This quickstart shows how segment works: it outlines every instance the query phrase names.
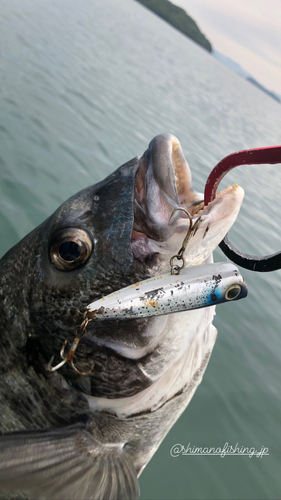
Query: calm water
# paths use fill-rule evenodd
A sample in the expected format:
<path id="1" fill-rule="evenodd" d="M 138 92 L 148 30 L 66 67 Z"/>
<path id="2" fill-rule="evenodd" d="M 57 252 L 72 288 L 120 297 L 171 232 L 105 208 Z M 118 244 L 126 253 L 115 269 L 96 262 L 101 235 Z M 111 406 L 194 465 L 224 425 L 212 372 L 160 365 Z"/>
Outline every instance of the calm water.
<path id="1" fill-rule="evenodd" d="M 63 0 L 59 2 L 40 0 L 2 0 L 0 15 L 0 91 L 1 101 L 0 141 L 0 256 L 48 216 L 69 196 L 84 187 L 100 180 L 122 163 L 143 152 L 152 137 L 161 132 L 172 132 L 179 138 L 193 173 L 194 187 L 203 190 L 208 173 L 221 158 L 235 150 L 281 144 L 281 106 L 227 69 L 196 45 L 132 0 Z M 249 287 L 248 300 L 219 307 L 215 321 L 219 337 L 203 382 L 185 413 L 174 427 L 141 477 L 141 499 L 272 499 L 281 497 L 280 461 L 281 457 L 280 413 L 281 407 L 281 345 L 280 324 L 281 272 L 260 275 L 242 271 Z M 227 176 L 225 184 L 236 182 L 245 188 L 246 198 L 239 218 L 231 232 L 232 241 L 246 252 L 264 254 L 279 250 L 281 246 L 279 224 L 281 181 L 280 165 L 238 168 Z M 172 459 L 169 452 L 174 443 L 206 447 L 222 447 L 226 442 L 260 449 L 262 445 L 269 448 L 269 456 L 258 459 L 238 456 L 220 457 L 184 456 Z M 225 260 L 218 249 L 215 260 Z"/>

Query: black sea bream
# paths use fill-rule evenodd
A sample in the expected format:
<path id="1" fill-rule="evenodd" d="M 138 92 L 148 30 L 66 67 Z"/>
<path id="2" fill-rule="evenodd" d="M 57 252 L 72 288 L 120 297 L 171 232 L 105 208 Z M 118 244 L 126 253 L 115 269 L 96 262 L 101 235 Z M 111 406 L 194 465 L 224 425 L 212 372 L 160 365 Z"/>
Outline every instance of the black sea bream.
<path id="1" fill-rule="evenodd" d="M 154 137 L 143 157 L 137 157 L 122 166 L 103 181 L 80 192 L 69 199 L 50 217 L 9 251 L 0 261 L 1 331 L 0 458 L 0 484 L 8 497 L 19 491 L 28 498 L 67 499 L 129 499 L 139 497 L 138 477 L 169 430 L 187 406 L 202 378 L 218 333 L 212 323 L 215 312 L 215 306 L 166 315 L 122 320 L 91 320 L 74 354 L 76 369 L 89 374 L 80 375 L 69 362 L 54 372 L 47 371 L 48 363 L 54 355 L 53 366 L 61 361 L 60 352 L 67 338 L 69 347 L 74 339 L 75 327 L 81 324 L 88 305 L 104 296 L 142 280 L 170 271 L 170 259 L 180 248 L 189 226 L 189 220 L 180 210 L 170 217 L 175 207 L 187 209 L 195 222 L 201 215 L 201 224 L 188 243 L 184 256 L 186 267 L 212 263 L 212 253 L 235 221 L 243 199 L 243 190 L 235 185 L 218 194 L 215 200 L 204 208 L 203 196 L 192 189 L 190 171 L 177 139 L 168 133 Z"/>

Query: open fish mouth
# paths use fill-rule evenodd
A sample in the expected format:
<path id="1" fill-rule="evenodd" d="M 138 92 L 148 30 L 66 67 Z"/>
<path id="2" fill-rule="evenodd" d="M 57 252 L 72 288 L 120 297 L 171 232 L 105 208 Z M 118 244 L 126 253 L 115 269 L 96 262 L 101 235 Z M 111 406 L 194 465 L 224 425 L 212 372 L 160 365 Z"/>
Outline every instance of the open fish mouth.
<path id="1" fill-rule="evenodd" d="M 205 206 L 203 195 L 192 188 L 191 172 L 178 139 L 170 134 L 162 134 L 157 136 L 151 141 L 147 150 L 139 160 L 139 168 L 135 177 L 134 222 L 132 234 L 132 248 L 134 256 L 141 260 L 145 260 L 146 256 L 154 252 L 165 255 L 166 261 L 179 250 L 190 224 L 189 218 L 181 211 L 175 211 L 179 207 L 189 212 L 194 224 L 200 216 L 200 222 L 189 243 L 185 255 L 185 266 L 199 265 L 205 262 L 224 237 L 236 219 L 243 200 L 244 192 L 242 188 L 235 184 L 218 193 L 215 199 Z M 170 217 L 174 210 L 174 216 Z"/>

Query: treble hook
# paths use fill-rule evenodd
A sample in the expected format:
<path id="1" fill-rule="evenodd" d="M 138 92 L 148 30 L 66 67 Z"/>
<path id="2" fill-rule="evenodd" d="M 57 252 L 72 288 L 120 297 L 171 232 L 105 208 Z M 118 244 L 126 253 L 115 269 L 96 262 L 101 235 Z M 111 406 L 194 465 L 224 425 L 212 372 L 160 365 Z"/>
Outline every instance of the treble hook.
<path id="1" fill-rule="evenodd" d="M 181 207 L 176 207 L 173 211 L 170 218 L 171 219 L 176 211 L 182 211 L 188 216 L 190 224 L 189 227 L 188 231 L 184 239 L 181 247 L 178 253 L 178 254 L 175 255 L 171 257 L 170 262 L 171 270 L 171 274 L 180 274 L 181 269 L 183 269 L 184 265 L 184 260 L 183 255 L 186 249 L 188 242 L 189 241 L 191 237 L 195 235 L 202 220 L 202 218 L 200 215 L 194 224 L 193 223 L 191 214 L 185 209 Z M 173 261 L 176 257 L 178 261 L 182 260 L 182 264 L 181 266 L 173 264 Z"/>
<path id="2" fill-rule="evenodd" d="M 89 374 L 94 368 L 94 363 L 87 372 L 82 372 L 78 370 L 74 363 L 73 358 L 75 352 L 80 341 L 86 333 L 86 328 L 90 320 L 87 316 L 87 310 L 84 314 L 84 319 L 82 323 L 75 329 L 75 335 L 74 340 L 71 346 L 67 355 L 65 357 L 64 354 L 65 348 L 68 342 L 68 339 L 65 340 L 60 351 L 60 356 L 63 360 L 55 366 L 52 365 L 54 358 L 54 354 L 47 365 L 47 370 L 53 372 L 57 370 L 61 367 L 68 361 L 70 362 L 73 369 L 80 375 L 84 376 Z M 78 328 L 83 332 L 79 337 L 78 332 L 77 332 Z"/>

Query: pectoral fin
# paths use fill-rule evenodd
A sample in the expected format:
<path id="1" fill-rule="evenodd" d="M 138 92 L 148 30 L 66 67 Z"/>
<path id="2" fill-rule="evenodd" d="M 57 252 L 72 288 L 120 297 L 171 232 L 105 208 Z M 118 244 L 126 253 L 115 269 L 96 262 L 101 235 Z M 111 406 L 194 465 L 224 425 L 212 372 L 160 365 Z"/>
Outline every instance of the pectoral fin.
<path id="1" fill-rule="evenodd" d="M 22 492 L 32 499 L 61 500 L 106 500 L 114 500 L 137 499 L 139 495 L 139 487 L 134 466 L 129 456 L 124 452 L 121 444 L 103 444 L 95 440 L 83 424 L 61 428 L 36 431 L 30 431 L 8 434 L 0 437 L 0 489 L 9 493 Z"/>

